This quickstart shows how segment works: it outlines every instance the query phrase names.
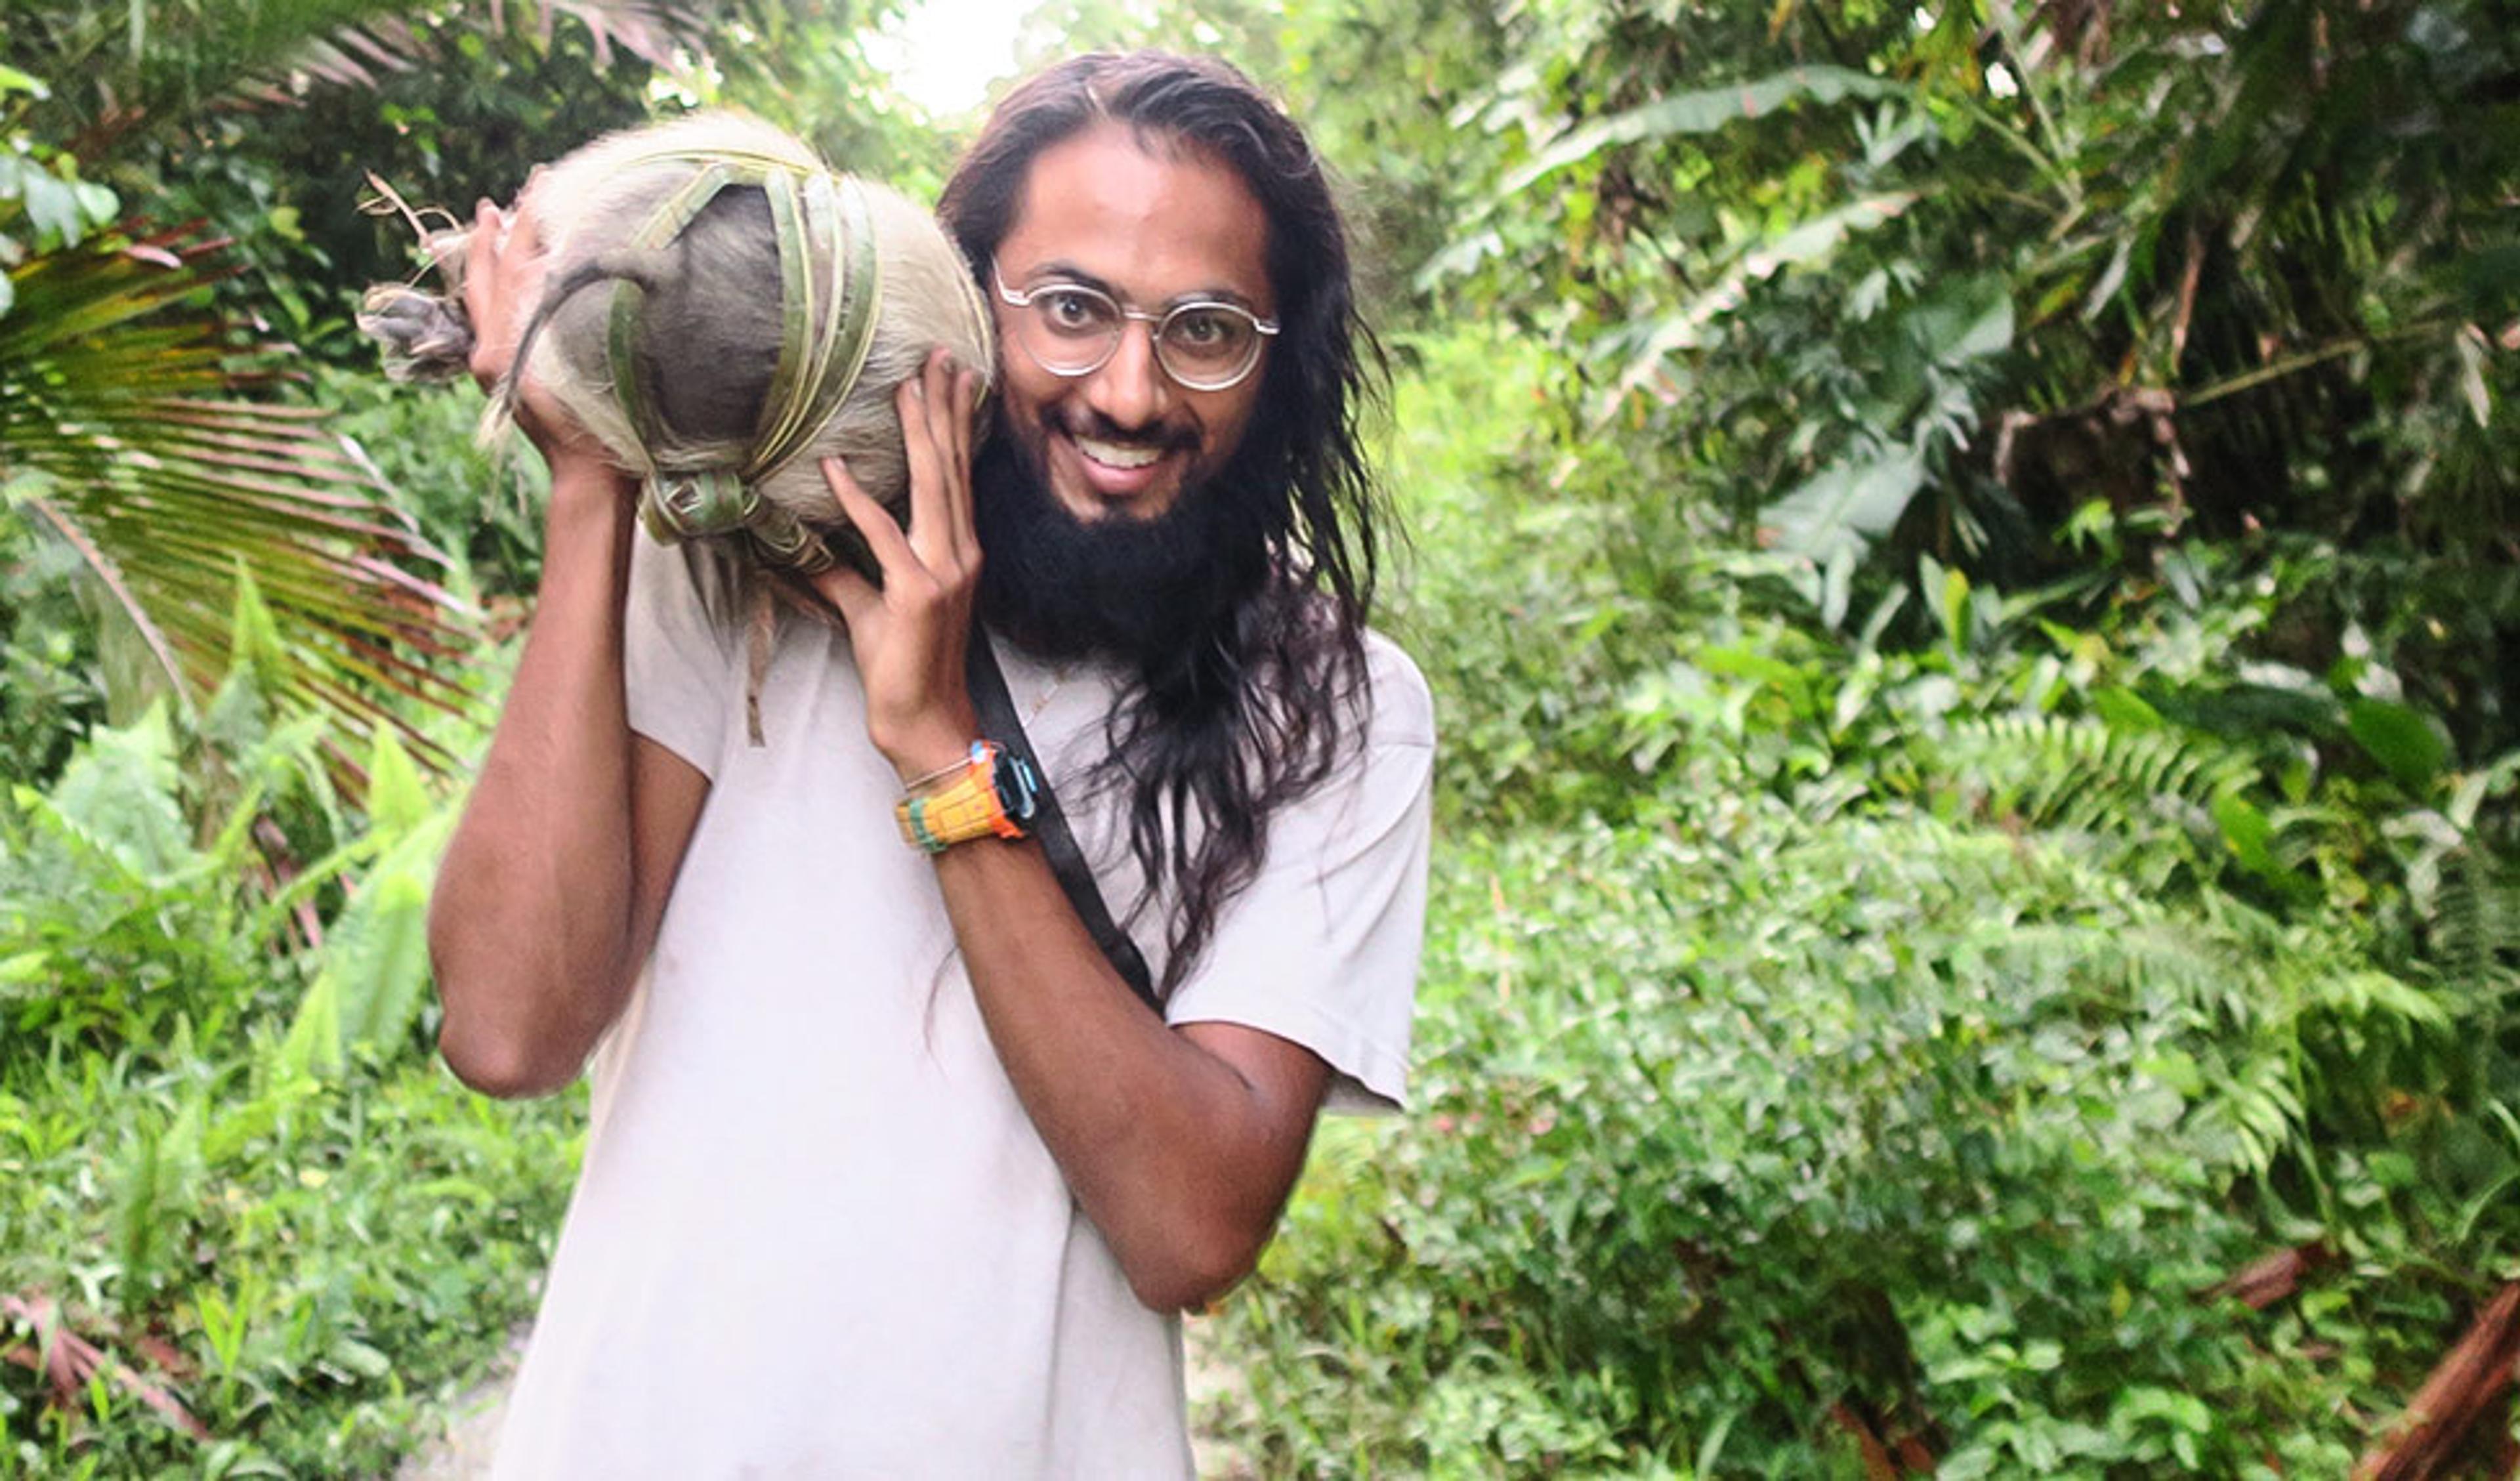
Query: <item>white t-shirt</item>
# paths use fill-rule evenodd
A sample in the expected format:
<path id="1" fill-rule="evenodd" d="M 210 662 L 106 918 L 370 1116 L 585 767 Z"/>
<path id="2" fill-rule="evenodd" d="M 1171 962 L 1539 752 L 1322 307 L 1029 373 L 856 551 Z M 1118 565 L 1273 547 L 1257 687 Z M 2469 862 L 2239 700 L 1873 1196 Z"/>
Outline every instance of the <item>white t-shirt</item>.
<path id="1" fill-rule="evenodd" d="M 540 1481 L 571 1477 L 1170 1478 L 1190 1475 L 1178 1321 L 1140 1306 L 1017 1100 L 979 1019 L 929 863 L 901 843 L 891 813 L 899 782 L 865 739 L 861 691 L 842 633 L 784 617 L 760 696 L 766 744 L 746 742 L 742 622 L 712 564 L 654 548 L 642 533 L 634 560 L 625 654 L 631 724 L 712 780 L 639 991 L 596 1059 L 593 1117 L 581 1173 L 506 1423 L 495 1475 Z M 1424 901 L 1433 719 L 1423 680 L 1397 648 L 1371 640 L 1372 718 L 1361 754 L 1318 792 L 1273 818 L 1261 875 L 1229 905 L 1198 969 L 1167 1005 L 1169 1020 L 1245 1023 L 1306 1046 L 1334 1068 L 1334 1104 L 1389 1107 L 1402 1094 Z M 1099 754 L 1114 680 L 1096 666 L 1053 670 L 1000 646 L 1010 691 L 1115 915 L 1137 894 L 1113 798 L 1085 795 L 1076 761 Z M 1148 922 L 1133 932 L 1160 974 L 1162 933 Z"/>

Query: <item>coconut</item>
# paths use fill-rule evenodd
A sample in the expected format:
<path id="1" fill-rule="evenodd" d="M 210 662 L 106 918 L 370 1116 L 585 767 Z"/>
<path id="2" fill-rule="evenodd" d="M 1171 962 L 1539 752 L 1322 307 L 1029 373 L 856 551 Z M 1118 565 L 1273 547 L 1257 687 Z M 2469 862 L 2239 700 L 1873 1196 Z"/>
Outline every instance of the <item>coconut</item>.
<path id="1" fill-rule="evenodd" d="M 881 185 L 836 172 L 804 144 L 759 120 L 720 112 L 607 136 L 537 171 L 525 189 L 549 261 L 543 297 L 525 324 L 518 362 L 641 484 L 641 517 L 659 540 L 728 539 L 770 567 L 810 575 L 840 559 L 873 574 L 871 560 L 824 481 L 819 460 L 838 456 L 867 494 L 905 518 L 909 469 L 893 394 L 939 344 L 983 377 L 994 372 L 990 315 L 962 254 L 929 214 Z M 445 381 L 466 373 L 473 339 L 460 295 L 468 231 L 425 233 L 441 280 L 437 292 L 399 283 L 370 289 L 357 323 L 384 345 L 387 374 L 404 381 Z M 517 373 L 513 368 L 484 414 L 485 435 L 513 421 Z"/>

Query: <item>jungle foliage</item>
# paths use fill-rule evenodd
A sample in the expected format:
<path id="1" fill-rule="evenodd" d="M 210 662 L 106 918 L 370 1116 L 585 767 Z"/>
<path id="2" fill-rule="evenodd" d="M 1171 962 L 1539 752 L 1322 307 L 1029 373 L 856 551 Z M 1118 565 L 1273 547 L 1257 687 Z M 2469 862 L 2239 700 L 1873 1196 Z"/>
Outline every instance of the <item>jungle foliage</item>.
<path id="1" fill-rule="evenodd" d="M 1344 146 L 1368 218 L 1414 245 L 1395 468 L 1421 540 L 1403 622 L 1440 694 L 1447 817 L 1420 1027 L 1423 1107 L 1402 1126 L 1333 1129 L 1263 1279 L 1230 1312 L 1227 1336 L 1266 1346 L 1253 1403 L 1221 1415 L 1264 1470 L 1310 1474 L 2332 1475 L 2380 1451 L 2425 1374 L 2520 1266 L 2520 745 L 2509 688 L 2520 603 L 2511 522 L 2520 333 L 2520 67 L 2505 7 L 2477 3 L 1955 6 L 1536 4 L 1462 9 L 1345 5 L 1239 33 Z M 2499 1474 L 2513 1444 L 2507 1394 L 2439 1474 Z"/>
<path id="2" fill-rule="evenodd" d="M 1226 1453 L 1265 1475 L 2337 1476 L 2387 1446 L 2427 1372 L 2520 1268 L 2520 548 L 2513 544 L 2520 298 L 2520 29 L 2506 0 L 2222 0 L 2190 5 L 1597 0 L 1051 0 L 1025 26 L 1030 53 L 1148 40 L 1226 51 L 1282 89 L 1348 178 L 1397 375 L 1388 470 L 1416 547 L 1387 614 L 1438 692 L 1442 811 L 1411 1116 L 1327 1125 L 1279 1244 L 1207 1333 L 1247 1381 L 1204 1417 Z M 371 684 L 382 729 L 317 717 L 288 677 L 320 645 L 260 577 L 193 592 L 193 705 L 107 709 L 96 563 L 41 517 L 0 524 L 0 1464 L 46 1472 L 378 1470 L 522 1312 L 567 1172 L 567 1109 L 490 1110 L 434 1070 L 414 927 L 448 798 L 416 761 L 478 748 L 472 720 Z M 284 336 L 322 370 L 225 393 L 311 408 L 437 585 L 487 608 L 443 656 L 395 637 L 394 657 L 494 696 L 538 540 L 532 485 L 468 448 L 469 404 L 387 394 L 346 352 L 341 307 L 396 240 L 345 211 L 361 164 L 446 204 L 513 183 L 515 142 L 703 100 L 747 102 L 884 173 L 932 180 L 951 145 L 863 72 L 862 14 L 754 5 L 373 6 L 300 0 L 322 50 L 221 54 L 222 93 L 181 36 L 221 1 L 58 7 L 34 53 L 12 22 L 0 214 L 17 304 L 0 301 L 0 409 L 39 404 L 13 343 L 84 343 L 23 293 L 33 267 L 78 249 L 148 287 L 128 202 L 175 202 L 236 239 L 233 279 L 163 292 L 134 332 L 183 319 L 240 352 Z M 118 486 L 29 459 L 15 421 L 0 456 L 22 514 Z M 2506 1394 L 2431 1475 L 2502 1475 L 2520 1443 Z M 161 100 L 136 124 L 63 81 L 106 62 Z M 305 92 L 296 108 L 205 104 L 253 85 Z M 644 16 L 674 42 L 647 58 L 614 25 Z"/>
<path id="3" fill-rule="evenodd" d="M 2519 918 L 2512 866 L 2520 757 L 2462 770 L 2413 709 L 2315 684 L 2286 691 L 2324 744 L 2252 725 L 2251 650 L 2332 559 L 2305 549 L 2273 563 L 2192 540 L 2164 555 L 2164 587 L 2077 623 L 2059 592 L 2008 596 L 1931 562 L 1841 635 L 1796 597 L 1789 561 L 1712 545 L 1668 560 L 1685 606 L 1628 593 L 1595 556 L 1630 515 L 1581 468 L 1534 502 L 1569 451 L 1514 419 L 1551 372 L 1547 354 L 1497 338 L 1413 345 L 1423 368 L 1399 408 L 1412 498 L 1428 517 L 1409 621 L 1450 719 L 1449 802 L 1421 1000 L 1418 1110 L 1404 1123 L 1332 1125 L 1261 1277 L 1227 1308 L 1220 1347 L 1262 1349 L 1250 1399 L 1214 1416 L 1264 1473 L 1757 1475 L 2343 1475 L 2516 1262 Z M 2272 1255 L 2294 1278 L 2262 1312 L 2240 1302 L 2240 1276 Z M 1930 643 L 1889 641 L 1915 589 L 1933 592 Z"/>
<path id="4" fill-rule="evenodd" d="M 343 800 L 324 760 L 325 717 L 288 714 L 249 666 L 225 681 L 195 729 L 157 704 L 129 727 L 93 729 L 47 786 L 15 785 L 0 806 L 0 1342 L 13 1362 L 0 1384 L 0 1455 L 13 1474 L 376 1475 L 436 1433 L 445 1393 L 473 1374 L 530 1305 L 567 1185 L 577 1132 L 567 1103 L 502 1108 L 472 1096 L 435 1066 L 425 1030 L 428 972 L 421 925 L 435 856 L 453 818 L 388 729 L 365 758 L 365 810 Z"/>

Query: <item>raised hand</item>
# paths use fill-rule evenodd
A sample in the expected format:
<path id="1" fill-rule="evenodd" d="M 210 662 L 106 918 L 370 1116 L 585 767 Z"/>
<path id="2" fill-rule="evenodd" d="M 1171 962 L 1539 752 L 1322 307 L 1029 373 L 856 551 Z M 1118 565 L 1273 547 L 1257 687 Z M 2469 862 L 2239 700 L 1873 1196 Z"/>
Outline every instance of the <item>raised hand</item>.
<path id="1" fill-rule="evenodd" d="M 465 241 L 462 289 L 465 312 L 473 332 L 470 371 L 485 391 L 496 388 L 515 361 L 522 329 L 542 299 L 547 266 L 530 188 L 511 212 L 484 199 L 476 206 L 472 229 Z M 515 408 L 518 425 L 559 475 L 564 463 L 586 462 L 609 468 L 612 459 L 530 375 L 518 385 Z"/>
<path id="2" fill-rule="evenodd" d="M 911 519 L 906 534 L 836 459 L 825 459 L 822 471 L 842 511 L 865 540 L 881 569 L 881 589 L 853 570 L 838 566 L 814 578 L 814 584 L 845 619 L 865 693 L 870 738 L 906 779 L 937 770 L 964 756 L 979 729 L 968 693 L 964 664 L 982 558 L 973 523 L 969 474 L 971 436 L 981 381 L 940 349 L 896 393 L 909 465 Z"/>

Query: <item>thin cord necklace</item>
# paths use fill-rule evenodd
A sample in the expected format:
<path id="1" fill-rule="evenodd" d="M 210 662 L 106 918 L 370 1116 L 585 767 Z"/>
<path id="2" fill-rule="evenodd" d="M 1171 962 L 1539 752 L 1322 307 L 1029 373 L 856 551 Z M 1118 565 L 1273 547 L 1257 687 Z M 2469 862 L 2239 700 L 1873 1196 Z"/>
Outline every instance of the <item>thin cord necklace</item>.
<path id="1" fill-rule="evenodd" d="M 1038 697 L 1033 700 L 1022 720 L 1023 727 L 1028 733 L 1045 712 L 1050 704 L 1075 672 L 1075 664 L 1070 663 L 1049 665 L 1051 681 Z"/>

